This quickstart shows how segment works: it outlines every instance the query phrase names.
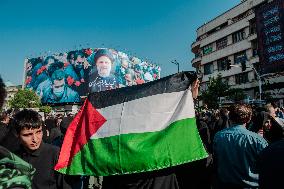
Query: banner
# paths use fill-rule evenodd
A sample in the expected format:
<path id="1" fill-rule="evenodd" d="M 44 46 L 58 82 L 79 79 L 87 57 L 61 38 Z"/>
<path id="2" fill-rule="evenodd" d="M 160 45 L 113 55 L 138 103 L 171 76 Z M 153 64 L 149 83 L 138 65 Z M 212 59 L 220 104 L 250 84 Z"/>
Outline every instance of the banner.
<path id="1" fill-rule="evenodd" d="M 262 74 L 279 72 L 284 70 L 284 32 L 283 34 L 284 28 L 284 8 L 283 10 L 284 0 L 274 0 L 273 2 L 265 4 L 260 7 L 256 9 L 256 18 L 258 41 L 258 53 L 260 60 L 262 70 Z"/>
<path id="2" fill-rule="evenodd" d="M 192 72 L 182 72 L 177 74 L 166 77 L 159 80 L 141 85 L 90 94 L 79 112 L 68 127 L 61 150 L 58 162 L 55 169 L 62 173 L 72 175 L 88 175 L 103 176 L 129 174 L 158 170 L 206 158 L 208 155 L 200 138 L 196 124 L 194 105 L 190 86 L 197 78 L 196 74 Z"/>
<path id="3" fill-rule="evenodd" d="M 89 49 L 84 49 L 35 58 L 30 58 L 25 60 L 25 87 L 34 90 L 41 98 L 42 103 L 52 104 L 61 103 L 77 103 L 81 102 L 81 96 L 87 96 L 89 93 L 102 91 L 140 84 L 159 79 L 161 68 L 148 62 L 113 49 L 101 48 L 87 48 Z"/>

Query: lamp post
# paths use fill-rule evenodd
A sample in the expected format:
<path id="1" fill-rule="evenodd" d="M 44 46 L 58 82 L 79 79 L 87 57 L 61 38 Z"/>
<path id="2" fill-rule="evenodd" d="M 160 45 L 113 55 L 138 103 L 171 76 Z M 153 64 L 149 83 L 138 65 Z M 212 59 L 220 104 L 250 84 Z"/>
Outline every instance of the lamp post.
<path id="1" fill-rule="evenodd" d="M 252 68 L 257 76 L 258 80 L 259 88 L 259 98 L 261 102 L 262 99 L 262 86 L 261 77 L 254 67 L 252 67 Z"/>
<path id="2" fill-rule="evenodd" d="M 175 60 L 170 62 L 176 65 L 177 65 L 178 71 L 179 74 L 179 62 L 176 61 L 178 60 Z"/>

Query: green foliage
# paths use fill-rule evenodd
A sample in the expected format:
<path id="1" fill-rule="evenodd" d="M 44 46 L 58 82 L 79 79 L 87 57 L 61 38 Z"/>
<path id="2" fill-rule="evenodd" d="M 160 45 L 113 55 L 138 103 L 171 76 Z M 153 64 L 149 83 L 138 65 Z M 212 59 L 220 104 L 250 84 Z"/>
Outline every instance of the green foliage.
<path id="1" fill-rule="evenodd" d="M 52 110 L 53 109 L 49 106 L 41 106 L 40 109 L 40 111 L 46 113 L 50 113 Z"/>
<path id="2" fill-rule="evenodd" d="M 209 78 L 208 90 L 202 91 L 200 96 L 203 101 L 203 103 L 207 104 L 208 108 L 213 109 L 217 109 L 219 106 L 220 97 L 226 97 L 230 100 L 237 101 L 242 100 L 246 97 L 245 96 L 242 90 L 243 89 L 231 89 L 227 82 L 222 81 L 222 77 L 221 74 L 217 74 L 219 75 L 215 78 Z"/>
<path id="3" fill-rule="evenodd" d="M 203 101 L 203 103 L 207 104 L 208 108 L 213 109 L 219 108 L 218 107 L 219 97 L 226 96 L 226 92 L 229 88 L 228 84 L 222 81 L 222 77 L 219 73 L 218 76 L 215 78 L 209 78 L 209 80 L 208 89 L 204 91 L 201 92 L 201 96 L 200 96 Z"/>
<path id="4" fill-rule="evenodd" d="M 246 98 L 246 96 L 243 91 L 242 89 L 238 88 L 232 88 L 227 91 L 227 95 L 229 100 L 237 102 L 238 101 L 240 101 Z"/>
<path id="5" fill-rule="evenodd" d="M 39 108 L 41 103 L 39 98 L 34 91 L 33 91 L 26 89 L 19 89 L 19 91 L 15 94 L 14 98 L 11 99 L 8 103 L 11 109 L 12 108 L 17 108 L 15 109 L 24 108 Z"/>

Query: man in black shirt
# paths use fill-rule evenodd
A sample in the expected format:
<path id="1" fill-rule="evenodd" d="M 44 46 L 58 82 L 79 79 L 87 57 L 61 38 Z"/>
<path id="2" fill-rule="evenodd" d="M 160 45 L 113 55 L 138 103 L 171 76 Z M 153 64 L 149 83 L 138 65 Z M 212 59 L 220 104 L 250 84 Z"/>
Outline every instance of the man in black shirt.
<path id="1" fill-rule="evenodd" d="M 32 189 L 46 189 L 71 188 L 65 181 L 63 175 L 57 172 L 53 169 L 57 161 L 59 153 L 59 148 L 42 142 L 43 131 L 42 130 L 42 122 L 40 117 L 38 113 L 34 111 L 30 110 L 23 110 L 15 115 L 15 126 L 21 145 L 20 149 L 15 153 L 18 155 L 24 160 L 31 164 L 36 170 L 32 183 Z"/>

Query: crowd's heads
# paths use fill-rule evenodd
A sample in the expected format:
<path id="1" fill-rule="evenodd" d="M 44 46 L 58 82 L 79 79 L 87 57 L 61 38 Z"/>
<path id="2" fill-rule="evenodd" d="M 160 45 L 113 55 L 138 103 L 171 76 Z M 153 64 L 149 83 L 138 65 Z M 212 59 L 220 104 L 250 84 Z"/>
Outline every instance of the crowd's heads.
<path id="1" fill-rule="evenodd" d="M 220 108 L 220 115 L 223 116 L 227 116 L 229 112 L 226 108 L 222 108 L 221 110 Z"/>
<path id="2" fill-rule="evenodd" d="M 268 104 L 265 106 L 266 112 L 268 112 L 269 115 L 273 117 L 276 117 L 276 112 L 274 106 L 272 104 Z"/>
<path id="3" fill-rule="evenodd" d="M 1 110 L 4 103 L 5 97 L 6 99 L 6 94 L 5 85 L 0 75 L 0 110 Z"/>
<path id="4" fill-rule="evenodd" d="M 14 125 L 16 130 L 18 134 L 24 129 L 37 129 L 42 127 L 42 120 L 40 114 L 39 115 L 36 111 L 25 109 L 17 113 L 14 117 Z"/>
<path id="5" fill-rule="evenodd" d="M 251 119 L 252 113 L 252 109 L 249 105 L 243 104 L 234 104 L 229 107 L 229 117 L 232 122 L 238 124 L 243 124 L 248 123 Z"/>
<path id="6" fill-rule="evenodd" d="M 47 66 L 49 66 L 56 62 L 56 60 L 53 56 L 50 56 L 46 57 L 43 64 Z"/>

